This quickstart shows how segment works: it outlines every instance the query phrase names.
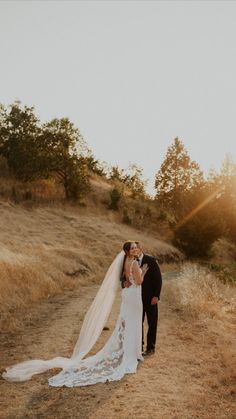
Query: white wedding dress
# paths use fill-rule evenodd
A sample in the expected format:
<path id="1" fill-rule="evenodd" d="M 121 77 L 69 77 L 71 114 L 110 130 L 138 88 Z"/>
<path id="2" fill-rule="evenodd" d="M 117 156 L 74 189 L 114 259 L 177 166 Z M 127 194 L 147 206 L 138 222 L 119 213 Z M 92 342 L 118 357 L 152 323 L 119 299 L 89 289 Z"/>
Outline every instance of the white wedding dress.
<path id="1" fill-rule="evenodd" d="M 83 386 L 110 381 L 120 380 L 126 374 L 135 373 L 138 365 L 138 360 L 143 360 L 141 351 L 142 343 L 142 309 L 141 286 L 136 285 L 132 275 L 132 265 L 129 279 L 132 285 L 128 288 L 122 289 L 122 301 L 119 316 L 114 331 L 102 349 L 93 356 L 82 359 L 89 351 L 99 336 L 110 312 L 109 304 L 113 303 L 115 291 L 119 285 L 120 270 L 124 256 L 123 252 L 117 256 L 117 257 L 109 269 L 107 274 L 92 305 L 85 318 L 78 341 L 75 347 L 71 358 L 66 358 L 58 357 L 48 361 L 40 360 L 33 360 L 24 362 L 11 367 L 7 368 L 7 372 L 3 373 L 3 378 L 13 381 L 24 381 L 29 379 L 35 374 L 43 372 L 51 368 L 60 367 L 64 369 L 48 380 L 50 386 L 58 387 L 65 386 L 70 387 Z"/>

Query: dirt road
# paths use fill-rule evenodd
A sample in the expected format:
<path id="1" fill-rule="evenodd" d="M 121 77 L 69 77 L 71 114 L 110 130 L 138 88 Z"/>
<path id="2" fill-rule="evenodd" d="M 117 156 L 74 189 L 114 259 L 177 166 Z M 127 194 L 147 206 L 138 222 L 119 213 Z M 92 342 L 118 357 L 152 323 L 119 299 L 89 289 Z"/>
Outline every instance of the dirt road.
<path id="1" fill-rule="evenodd" d="M 11 383 L 0 379 L 0 392 L 1 396 L 0 417 L 6 419 L 26 418 L 67 419 L 71 418 L 92 419 L 134 418 L 145 419 L 188 419 L 192 418 L 233 419 L 236 415 L 234 394 L 231 394 L 224 382 L 224 367 L 217 343 L 221 335 L 214 326 L 214 321 L 206 323 L 198 320 L 190 322 L 182 317 L 169 303 L 164 286 L 159 309 L 160 313 L 157 350 L 155 355 L 145 359 L 139 366 L 137 374 L 126 376 L 122 381 L 80 388 L 49 388 L 47 380 L 56 370 L 35 377 L 30 381 L 23 383 Z M 67 292 L 63 297 L 59 297 L 46 301 L 36 308 L 24 329 L 15 334 L 4 334 L 0 346 L 2 372 L 4 366 L 32 358 L 50 358 L 58 355 L 70 356 L 81 326 L 83 317 L 97 290 L 97 285 L 83 286 L 80 290 Z M 119 298 L 108 324 L 110 331 L 104 331 L 94 351 L 105 342 L 114 325 L 119 304 Z"/>

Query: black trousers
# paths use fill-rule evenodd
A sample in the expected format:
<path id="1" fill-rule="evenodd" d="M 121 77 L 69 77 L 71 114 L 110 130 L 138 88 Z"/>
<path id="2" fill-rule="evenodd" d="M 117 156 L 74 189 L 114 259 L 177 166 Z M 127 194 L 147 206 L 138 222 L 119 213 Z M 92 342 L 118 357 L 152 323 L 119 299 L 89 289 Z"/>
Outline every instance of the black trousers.
<path id="1" fill-rule="evenodd" d="M 158 314 L 158 306 L 157 304 L 153 305 L 149 304 L 143 304 L 143 324 L 145 319 L 145 314 L 147 317 L 148 328 L 147 337 L 147 350 L 154 349 L 155 349 L 156 339 L 157 330 Z M 144 345 L 144 326 L 142 329 L 142 348 Z"/>

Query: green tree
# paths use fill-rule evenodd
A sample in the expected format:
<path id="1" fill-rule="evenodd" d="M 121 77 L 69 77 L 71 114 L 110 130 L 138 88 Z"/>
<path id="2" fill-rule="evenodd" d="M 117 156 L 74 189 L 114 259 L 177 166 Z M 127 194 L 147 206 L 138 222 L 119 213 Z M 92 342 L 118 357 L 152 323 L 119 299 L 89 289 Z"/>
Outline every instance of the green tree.
<path id="1" fill-rule="evenodd" d="M 104 165 L 99 160 L 95 158 L 93 154 L 89 151 L 89 152 L 85 158 L 87 166 L 89 171 L 103 177 L 106 177 L 106 169 Z"/>
<path id="2" fill-rule="evenodd" d="M 89 150 L 80 132 L 68 118 L 54 119 L 48 122 L 42 126 L 34 113 L 34 107 L 22 106 L 20 102 L 16 102 L 7 109 L 2 106 L 0 108 L 0 155 L 7 159 L 7 163 L 11 172 L 15 177 L 24 181 L 29 181 L 39 178 L 57 177 L 63 183 L 65 190 L 66 197 L 70 199 L 79 199 L 89 188 L 89 169 L 87 159 L 89 155 Z"/>
<path id="3" fill-rule="evenodd" d="M 147 182 L 143 178 L 143 169 L 136 164 L 130 163 L 127 169 L 121 169 L 117 166 L 112 166 L 109 173 L 109 178 L 118 185 L 123 193 L 124 186 L 130 191 L 133 198 L 145 198 L 146 196 L 145 187 Z"/>
<path id="4" fill-rule="evenodd" d="M 87 168 L 86 160 L 82 157 L 79 158 L 75 155 L 63 160 L 63 165 L 58 172 L 58 174 L 63 185 L 65 190 L 66 198 L 70 200 L 75 200 L 75 201 L 80 199 L 88 192 L 90 188 L 88 166 Z"/>
<path id="5" fill-rule="evenodd" d="M 147 182 L 143 179 L 143 169 L 136 164 L 131 163 L 123 177 L 123 181 L 124 183 L 128 188 L 131 192 L 133 198 L 145 198 L 146 196 L 145 187 Z"/>
<path id="6" fill-rule="evenodd" d="M 117 181 L 123 183 L 125 174 L 123 169 L 119 169 L 119 167 L 117 166 L 112 166 L 109 172 L 108 177 L 113 181 Z"/>
<path id="7" fill-rule="evenodd" d="M 7 160 L 10 171 L 18 178 L 24 180 L 31 180 L 36 178 L 39 173 L 39 165 L 40 163 L 38 151 L 38 137 L 40 133 L 40 126 L 38 118 L 35 116 L 33 107 L 22 106 L 20 102 L 15 102 L 6 110 L 2 105 L 0 112 L 0 152 Z"/>
<path id="8" fill-rule="evenodd" d="M 191 160 L 182 142 L 179 138 L 175 138 L 173 144 L 168 149 L 165 159 L 162 164 L 160 169 L 157 173 L 155 179 L 156 199 L 159 204 L 165 208 L 172 211 L 177 218 L 183 215 L 185 203 L 185 194 L 193 188 L 200 187 L 204 184 L 203 174 L 199 166 L 196 162 Z"/>
<path id="9" fill-rule="evenodd" d="M 85 153 L 88 150 L 78 128 L 67 118 L 63 118 L 59 119 L 54 119 L 43 126 L 42 133 L 40 139 L 40 143 L 43 148 L 42 160 L 46 175 L 52 174 L 58 177 L 65 189 L 66 197 L 69 199 L 79 199 L 89 188 L 89 171 Z"/>

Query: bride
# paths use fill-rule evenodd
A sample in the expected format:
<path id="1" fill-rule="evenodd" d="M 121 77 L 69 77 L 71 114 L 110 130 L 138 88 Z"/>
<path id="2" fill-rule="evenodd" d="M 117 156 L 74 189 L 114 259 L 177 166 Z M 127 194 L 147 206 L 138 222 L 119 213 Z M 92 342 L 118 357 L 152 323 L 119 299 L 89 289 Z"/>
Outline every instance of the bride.
<path id="1" fill-rule="evenodd" d="M 138 360 L 143 360 L 141 351 L 142 337 L 142 310 L 141 285 L 147 269 L 147 264 L 140 268 L 135 258 L 137 254 L 136 242 L 128 241 L 123 244 L 123 249 L 116 257 L 109 268 L 95 298 L 84 319 L 78 340 L 75 346 L 71 358 L 58 357 L 48 360 L 30 360 L 8 367 L 2 377 L 11 381 L 25 381 L 30 379 L 34 374 L 38 374 L 53 368 L 62 368 L 62 371 L 48 380 L 50 386 L 58 387 L 65 386 L 70 387 L 90 385 L 100 382 L 119 380 L 127 373 L 135 373 L 137 368 Z M 122 289 L 122 298 L 119 316 L 112 334 L 102 349 L 93 356 L 84 358 L 94 345 L 101 333 L 110 313 L 116 293 L 120 283 L 121 273 L 131 285 Z"/>

